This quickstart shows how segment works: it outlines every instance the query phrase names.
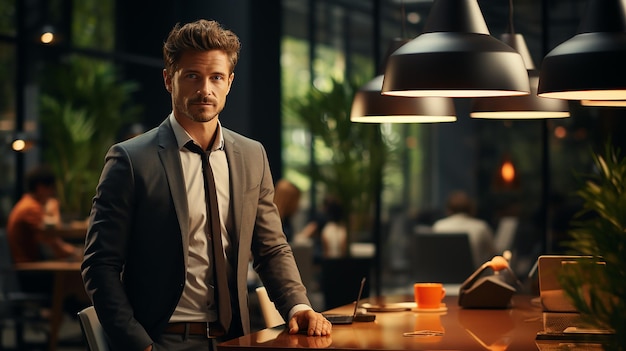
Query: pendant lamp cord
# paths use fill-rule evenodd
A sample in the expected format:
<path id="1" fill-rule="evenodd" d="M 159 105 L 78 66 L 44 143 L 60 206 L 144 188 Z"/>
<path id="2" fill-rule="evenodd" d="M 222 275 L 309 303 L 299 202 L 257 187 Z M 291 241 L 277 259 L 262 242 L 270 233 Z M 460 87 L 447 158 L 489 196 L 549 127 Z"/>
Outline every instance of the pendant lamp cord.
<path id="1" fill-rule="evenodd" d="M 406 38 L 406 30 L 405 26 L 406 18 L 405 10 L 404 1 L 401 1 L 401 38 L 404 39 Z"/>
<path id="2" fill-rule="evenodd" d="M 509 16 L 508 33 L 512 35 L 516 32 L 514 30 L 513 19 L 513 11 L 514 13 L 513 6 L 513 0 L 509 0 Z"/>

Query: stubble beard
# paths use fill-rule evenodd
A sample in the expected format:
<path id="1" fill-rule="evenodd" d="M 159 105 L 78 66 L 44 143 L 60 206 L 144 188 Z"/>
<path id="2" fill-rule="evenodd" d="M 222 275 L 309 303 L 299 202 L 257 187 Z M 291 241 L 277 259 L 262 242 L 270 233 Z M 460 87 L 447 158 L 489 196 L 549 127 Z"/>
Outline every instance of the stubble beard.
<path id="1" fill-rule="evenodd" d="M 188 112 L 186 114 L 190 120 L 194 121 L 195 122 L 204 123 L 209 122 L 214 119 L 219 115 L 219 113 L 215 113 L 203 112 L 194 113 Z"/>
<path id="2" fill-rule="evenodd" d="M 195 101 L 187 101 L 185 105 L 185 110 L 183 114 L 192 121 L 200 123 L 204 123 L 209 122 L 218 117 L 219 113 L 221 112 L 221 108 L 217 108 L 215 111 L 207 106 L 199 105 L 194 105 Z M 210 106 L 215 106 L 214 104 Z"/>

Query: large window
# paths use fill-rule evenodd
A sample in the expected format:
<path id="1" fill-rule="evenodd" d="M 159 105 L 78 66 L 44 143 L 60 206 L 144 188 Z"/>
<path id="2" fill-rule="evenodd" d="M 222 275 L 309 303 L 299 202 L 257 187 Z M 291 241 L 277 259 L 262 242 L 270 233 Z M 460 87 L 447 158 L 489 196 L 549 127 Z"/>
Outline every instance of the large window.
<path id="1" fill-rule="evenodd" d="M 449 192 L 459 189 L 469 192 L 478 202 L 478 215 L 489 222 L 496 232 L 501 218 L 514 215 L 519 220 L 517 250 L 520 274 L 529 269 L 538 253 L 562 250 L 559 243 L 578 204 L 572 194 L 579 185 L 576 174 L 590 171 L 590 151 L 601 150 L 601 144 L 625 126 L 618 116 L 624 116 L 624 109 L 587 108 L 574 101 L 569 103 L 572 117 L 560 120 L 479 120 L 469 118 L 470 99 L 456 99 L 458 122 L 438 124 L 380 124 L 380 132 L 387 148 L 381 188 L 384 250 L 400 249 L 390 223 L 399 214 L 411 225 L 422 221 L 427 223 L 445 214 L 444 203 Z M 363 83 L 378 74 L 389 39 L 400 36 L 410 39 L 418 35 L 422 29 L 432 3 L 428 1 L 309 1 L 283 0 L 285 21 L 282 54 L 283 103 L 296 96 L 305 96 L 312 87 L 324 90 L 330 78 Z M 552 2 L 546 7 L 541 0 L 515 1 L 514 29 L 525 38 L 537 69 L 541 67 L 541 60 L 549 50 L 574 35 L 583 13 L 585 0 Z M 315 197 L 320 195 L 306 171 L 311 166 L 320 167 L 337 154 L 318 145 L 297 117 L 287 112 L 283 116 L 283 158 L 285 174 Z M 479 1 L 484 17 L 492 35 L 497 38 L 508 29 L 509 4 Z M 513 165 L 515 180 L 509 183 L 502 182 L 502 165 Z M 319 199 L 305 199 L 304 207 L 315 207 Z M 402 227 L 407 235 L 411 227 Z M 380 28 L 378 33 L 373 33 L 372 28 Z"/>
<path id="2" fill-rule="evenodd" d="M 0 154 L 0 225 L 4 225 L 11 208 L 23 190 L 24 173 L 38 163 L 54 163 L 50 156 L 67 156 L 67 151 L 59 147 L 59 143 L 72 141 L 72 135 L 64 135 L 52 143 L 53 136 L 48 129 L 43 131 L 41 113 L 50 119 L 49 109 L 42 105 L 42 97 L 55 97 L 61 106 L 72 106 L 77 109 L 84 107 L 86 97 L 90 91 L 102 98 L 112 91 L 103 85 L 99 87 L 107 91 L 93 92 L 93 84 L 104 83 L 97 78 L 99 72 L 113 80 L 114 65 L 110 59 L 114 46 L 114 1 L 37 0 L 33 1 L 4 1 L 0 3 L 0 138 L 3 150 Z M 24 149 L 14 150 L 13 140 L 22 140 L 26 143 Z M 62 187 L 76 183 L 60 177 Z M 59 119 L 50 123 L 57 126 L 70 120 Z M 75 131 L 80 130 L 75 120 L 70 127 Z M 73 97 L 66 101 L 64 94 Z M 98 155 L 98 161 L 102 161 L 103 155 Z M 93 58 L 105 58 L 101 62 Z M 70 93 L 73 89 L 81 94 Z"/>

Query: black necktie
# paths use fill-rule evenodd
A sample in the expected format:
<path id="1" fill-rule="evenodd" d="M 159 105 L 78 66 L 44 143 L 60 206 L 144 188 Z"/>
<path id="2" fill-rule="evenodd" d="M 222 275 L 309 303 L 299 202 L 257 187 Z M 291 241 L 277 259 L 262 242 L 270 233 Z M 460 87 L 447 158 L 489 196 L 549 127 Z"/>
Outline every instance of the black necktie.
<path id="1" fill-rule="evenodd" d="M 228 331 L 232 317 L 229 291 L 227 277 L 226 263 L 223 249 L 216 189 L 212 170 L 209 161 L 209 155 L 202 148 L 190 141 L 184 146 L 189 150 L 201 156 L 204 179 L 208 224 L 213 251 L 214 285 L 217 291 L 218 307 L 218 319 L 226 331 Z"/>

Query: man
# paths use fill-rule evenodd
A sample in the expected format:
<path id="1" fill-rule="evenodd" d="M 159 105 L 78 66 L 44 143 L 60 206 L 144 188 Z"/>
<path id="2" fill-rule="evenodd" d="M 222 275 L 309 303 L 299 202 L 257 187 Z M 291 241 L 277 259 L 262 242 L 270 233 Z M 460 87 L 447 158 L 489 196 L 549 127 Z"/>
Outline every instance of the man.
<path id="1" fill-rule="evenodd" d="M 85 286 L 114 349 L 135 350 L 214 350 L 217 343 L 250 332 L 247 292 L 247 268 L 250 260 L 277 307 L 288 323 L 289 333 L 305 332 L 309 335 L 328 336 L 331 331 L 330 322 L 311 308 L 290 247 L 282 231 L 280 217 L 273 202 L 274 188 L 266 154 L 262 145 L 222 127 L 218 118 L 231 87 L 240 47 L 238 36 L 213 21 L 200 20 L 183 26 L 175 25 L 163 47 L 165 66 L 163 76 L 166 89 L 171 95 L 173 111 L 157 128 L 111 147 L 105 158 L 105 164 L 93 202 L 82 270 Z M 209 152 L 219 208 L 219 225 L 227 263 L 228 286 L 216 285 L 221 273 L 212 268 L 220 262 L 211 253 L 211 242 L 218 242 L 208 223 L 214 223 L 206 206 L 204 182 L 202 156 L 190 151 L 189 141 Z M 230 323 L 222 320 L 229 312 L 220 304 L 219 291 L 230 291 Z"/>
<path id="2" fill-rule="evenodd" d="M 46 207 L 51 202 L 56 204 L 56 192 L 55 175 L 48 166 L 39 166 L 30 170 L 26 176 L 26 192 L 11 210 L 7 224 L 7 236 L 14 262 L 30 262 L 50 259 L 81 258 L 80 251 L 73 245 L 64 241 L 58 237 L 45 235 L 44 230 L 47 216 L 56 218 L 60 217 L 58 205 L 49 214 Z"/>
<path id="3" fill-rule="evenodd" d="M 301 190 L 293 183 L 286 179 L 280 179 L 275 185 L 274 203 L 276 205 L 280 215 L 283 227 L 283 231 L 289 241 L 293 240 L 294 230 L 292 220 L 297 213 L 299 208 L 299 203 L 301 196 Z"/>
<path id="4" fill-rule="evenodd" d="M 476 268 L 480 267 L 484 262 L 491 260 L 496 253 L 494 246 L 494 238 L 493 233 L 488 223 L 481 219 L 475 218 L 475 210 L 473 202 L 465 192 L 461 191 L 455 191 L 450 194 L 447 201 L 447 208 L 448 216 L 435 222 L 432 228 L 434 232 L 450 232 L 454 233 L 467 232 L 475 267 Z"/>
<path id="5" fill-rule="evenodd" d="M 59 224 L 60 216 L 60 211 L 56 195 L 56 177 L 49 167 L 42 165 L 31 169 L 26 175 L 26 192 L 11 210 L 7 224 L 7 238 L 11 251 L 11 255 L 15 263 L 34 262 L 45 260 L 65 260 L 78 261 L 82 259 L 82 248 L 65 241 L 60 237 L 47 234 L 43 231 L 45 226 Z M 23 292 L 52 295 L 54 276 L 51 272 L 25 270 L 16 272 L 20 288 Z M 86 305 L 88 301 L 81 281 L 77 275 L 76 279 L 68 279 L 66 289 L 67 295 L 64 301 L 64 311 L 73 316 Z M 41 311 L 42 315 L 47 315 L 50 301 L 47 301 L 45 309 Z"/>

